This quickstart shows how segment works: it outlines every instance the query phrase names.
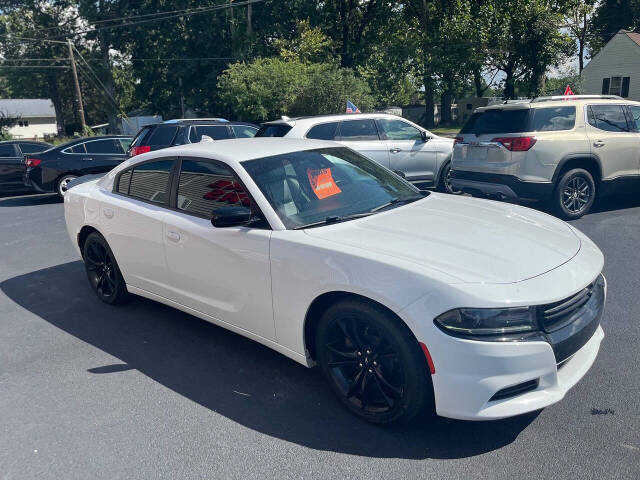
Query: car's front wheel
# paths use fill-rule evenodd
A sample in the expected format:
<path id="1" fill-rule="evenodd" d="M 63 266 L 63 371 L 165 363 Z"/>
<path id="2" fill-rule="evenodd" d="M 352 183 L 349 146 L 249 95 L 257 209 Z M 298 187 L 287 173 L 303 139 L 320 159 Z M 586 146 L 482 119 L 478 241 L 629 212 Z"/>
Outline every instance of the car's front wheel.
<path id="1" fill-rule="evenodd" d="M 79 177 L 76 175 L 66 174 L 59 178 L 56 184 L 56 193 L 62 198 L 63 198 L 68 188 L 68 184 L 72 181 Z"/>
<path id="2" fill-rule="evenodd" d="M 346 406 L 358 416 L 373 423 L 384 424 L 396 421 L 406 422 L 422 411 L 433 405 L 433 389 L 426 360 L 417 341 L 408 328 L 383 309 L 367 302 L 355 300 L 348 300 L 333 305 L 324 313 L 319 322 L 316 337 L 316 358 L 321 369 L 335 393 Z"/>
<path id="3" fill-rule="evenodd" d="M 554 192 L 554 205 L 559 214 L 564 218 L 570 220 L 579 218 L 588 212 L 593 205 L 596 195 L 596 187 L 592 175 L 586 170 L 578 168 L 565 172 L 560 178 Z"/>
<path id="4" fill-rule="evenodd" d="M 128 298 L 128 294 L 125 282 L 112 252 L 103 236 L 96 232 L 92 232 L 87 238 L 84 244 L 83 253 L 85 268 L 89 282 L 99 299 L 106 303 L 111 304 L 121 303 Z"/>

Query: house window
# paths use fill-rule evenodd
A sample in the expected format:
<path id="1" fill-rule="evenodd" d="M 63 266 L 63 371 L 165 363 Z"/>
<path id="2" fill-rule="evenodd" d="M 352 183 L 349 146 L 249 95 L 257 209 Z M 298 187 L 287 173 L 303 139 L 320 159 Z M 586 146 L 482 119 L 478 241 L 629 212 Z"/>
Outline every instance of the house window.
<path id="1" fill-rule="evenodd" d="M 615 77 L 603 78 L 602 85 L 602 95 L 616 95 L 625 98 L 629 97 L 629 91 L 630 77 L 613 76 Z"/>
<path id="2" fill-rule="evenodd" d="M 26 121 L 18 121 L 18 125 L 21 127 L 27 127 L 29 126 L 29 122 L 25 120 Z"/>

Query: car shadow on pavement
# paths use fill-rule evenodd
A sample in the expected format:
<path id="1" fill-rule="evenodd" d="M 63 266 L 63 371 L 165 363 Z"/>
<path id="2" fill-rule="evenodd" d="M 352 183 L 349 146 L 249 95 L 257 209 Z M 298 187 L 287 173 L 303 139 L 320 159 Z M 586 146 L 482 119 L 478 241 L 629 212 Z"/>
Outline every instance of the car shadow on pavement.
<path id="1" fill-rule="evenodd" d="M 9 207 L 32 206 L 49 204 L 60 203 L 62 202 L 61 198 L 56 194 L 35 194 L 31 195 L 27 195 L 4 197 L 0 196 L 0 207 Z"/>
<path id="2" fill-rule="evenodd" d="M 12 278 L 0 284 L 0 289 L 13 301 L 49 323 L 119 359 L 115 365 L 96 365 L 87 371 L 96 374 L 118 375 L 122 371 L 134 369 L 192 401 L 256 431 L 310 448 L 370 457 L 417 459 L 432 458 L 462 458 L 489 452 L 511 443 L 537 416 L 539 412 L 493 422 L 462 422 L 426 415 L 410 425 L 383 427 L 368 424 L 351 415 L 331 393 L 318 369 L 308 369 L 257 343 L 179 311 L 155 302 L 137 297 L 122 306 L 109 306 L 99 301 L 89 287 L 82 262 L 75 261 Z"/>

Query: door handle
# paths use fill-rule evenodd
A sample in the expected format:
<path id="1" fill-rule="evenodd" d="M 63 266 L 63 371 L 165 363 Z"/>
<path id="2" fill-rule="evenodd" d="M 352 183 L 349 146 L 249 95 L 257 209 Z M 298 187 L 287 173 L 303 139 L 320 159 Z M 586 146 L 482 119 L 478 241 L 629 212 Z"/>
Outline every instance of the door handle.
<path id="1" fill-rule="evenodd" d="M 94 159 L 90 157 L 84 157 L 83 156 L 82 161 L 91 161 Z"/>
<path id="2" fill-rule="evenodd" d="M 395 148 L 391 148 L 390 151 L 392 153 L 397 153 L 402 151 L 401 148 L 393 147 Z"/>
<path id="3" fill-rule="evenodd" d="M 103 210 L 103 215 L 107 218 L 113 218 L 114 215 L 114 211 L 112 209 L 106 208 L 104 209 Z"/>
<path id="4" fill-rule="evenodd" d="M 167 238 L 172 241 L 177 242 L 179 241 L 181 237 L 179 233 L 172 231 L 168 231 L 166 234 Z"/>
<path id="5" fill-rule="evenodd" d="M 593 143 L 594 148 L 595 147 L 601 147 L 605 145 L 604 141 L 598 140 Z"/>

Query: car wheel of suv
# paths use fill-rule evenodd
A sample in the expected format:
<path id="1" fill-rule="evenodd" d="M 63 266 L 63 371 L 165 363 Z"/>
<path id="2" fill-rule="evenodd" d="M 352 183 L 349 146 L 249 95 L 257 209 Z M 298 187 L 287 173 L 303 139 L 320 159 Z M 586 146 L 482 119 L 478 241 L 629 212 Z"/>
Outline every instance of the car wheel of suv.
<path id="1" fill-rule="evenodd" d="M 439 180 L 438 185 L 438 191 L 451 194 L 458 195 L 463 192 L 460 190 L 456 190 L 451 183 L 451 162 L 447 162 L 442 169 Z"/>
<path id="2" fill-rule="evenodd" d="M 579 218 L 588 212 L 591 208 L 595 200 L 596 190 L 595 183 L 591 174 L 586 169 L 571 169 L 562 175 L 554 191 L 554 204 L 559 214 L 566 219 L 575 219 Z"/>
<path id="3" fill-rule="evenodd" d="M 396 421 L 408 421 L 433 403 L 433 389 L 427 363 L 418 343 L 406 326 L 399 324 L 397 320 L 382 309 L 368 303 L 356 300 L 347 300 L 331 306 L 322 316 L 318 325 L 316 339 L 316 356 L 322 372 L 341 401 L 356 415 L 370 422 L 384 424 Z"/>
<path id="4" fill-rule="evenodd" d="M 87 238 L 84 244 L 83 253 L 83 258 L 88 279 L 91 286 L 96 293 L 99 299 L 106 303 L 111 304 L 123 303 L 129 296 L 126 285 L 112 252 L 103 236 L 96 232 L 92 232 Z"/>
<path id="5" fill-rule="evenodd" d="M 62 199 L 68 188 L 68 184 L 73 180 L 79 177 L 75 175 L 64 175 L 58 179 L 56 186 L 56 192 Z"/>

